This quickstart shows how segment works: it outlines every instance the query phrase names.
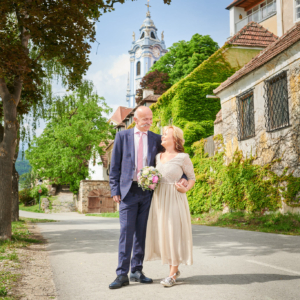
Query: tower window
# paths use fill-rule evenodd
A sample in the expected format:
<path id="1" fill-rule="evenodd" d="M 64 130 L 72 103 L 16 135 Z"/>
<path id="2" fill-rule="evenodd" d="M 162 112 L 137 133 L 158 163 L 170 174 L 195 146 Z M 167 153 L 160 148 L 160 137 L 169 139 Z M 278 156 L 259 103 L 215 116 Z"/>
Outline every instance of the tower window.
<path id="1" fill-rule="evenodd" d="M 145 33 L 143 32 L 140 38 L 141 39 L 143 39 L 145 35 Z"/>
<path id="2" fill-rule="evenodd" d="M 151 32 L 151 38 L 156 39 L 154 32 Z"/>
<path id="3" fill-rule="evenodd" d="M 141 64 L 140 60 L 137 64 L 137 74 L 136 72 L 137 76 L 141 75 Z"/>

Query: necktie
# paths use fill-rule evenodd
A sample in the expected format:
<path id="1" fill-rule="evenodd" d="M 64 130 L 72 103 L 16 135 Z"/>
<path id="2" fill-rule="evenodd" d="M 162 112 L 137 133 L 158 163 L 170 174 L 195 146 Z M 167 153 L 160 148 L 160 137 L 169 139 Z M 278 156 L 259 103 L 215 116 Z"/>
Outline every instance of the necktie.
<path id="1" fill-rule="evenodd" d="M 137 173 L 139 173 L 139 172 L 143 167 L 143 135 L 147 133 L 139 132 L 138 132 L 140 137 L 139 140 L 138 152 L 137 161 Z"/>

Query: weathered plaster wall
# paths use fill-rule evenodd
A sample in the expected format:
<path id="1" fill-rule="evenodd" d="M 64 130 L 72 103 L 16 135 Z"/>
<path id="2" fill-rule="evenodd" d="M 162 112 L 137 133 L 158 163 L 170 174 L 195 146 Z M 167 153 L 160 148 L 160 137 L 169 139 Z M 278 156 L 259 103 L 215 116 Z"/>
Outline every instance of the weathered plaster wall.
<path id="1" fill-rule="evenodd" d="M 276 35 L 277 35 L 277 15 L 275 15 L 270 18 L 269 18 L 259 24 L 261 25 L 265 28 L 267 29 Z"/>
<path id="2" fill-rule="evenodd" d="M 220 132 L 221 127 L 225 146 L 227 163 L 231 161 L 233 154 L 237 149 L 242 150 L 245 157 L 252 155 L 257 155 L 256 163 L 262 165 L 266 164 L 277 158 L 281 158 L 281 161 L 275 164 L 273 170 L 279 175 L 283 174 L 284 168 L 288 167 L 295 177 L 300 177 L 300 50 L 300 41 L 279 56 L 260 68 L 249 74 L 218 94 L 221 99 L 222 111 L 222 125 L 218 123 L 215 129 L 215 134 Z M 287 70 L 288 84 L 290 124 L 292 126 L 272 132 L 267 132 L 265 125 L 265 110 L 264 106 L 265 102 L 264 95 L 264 81 L 283 70 Z M 251 88 L 254 88 L 254 107 L 255 129 L 255 137 L 242 141 L 238 141 L 237 125 L 237 116 L 236 97 Z M 285 205 L 282 210 L 286 211 L 292 209 Z"/>
<path id="3" fill-rule="evenodd" d="M 224 53 L 224 57 L 229 64 L 230 62 L 231 67 L 240 69 L 242 67 L 250 61 L 259 53 L 264 49 L 262 48 L 255 48 L 257 49 L 242 47 L 230 47 L 232 48 L 227 48 L 225 52 Z"/>
<path id="4" fill-rule="evenodd" d="M 282 9 L 283 29 L 283 33 L 285 33 L 294 26 L 295 15 L 295 11 L 294 4 L 295 0 L 283 0 L 282 3 Z"/>

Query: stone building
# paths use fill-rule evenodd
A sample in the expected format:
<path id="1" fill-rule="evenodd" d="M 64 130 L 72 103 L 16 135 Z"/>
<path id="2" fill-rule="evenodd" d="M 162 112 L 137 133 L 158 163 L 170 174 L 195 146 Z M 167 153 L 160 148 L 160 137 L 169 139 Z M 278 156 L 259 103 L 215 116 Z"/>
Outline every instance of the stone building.
<path id="1" fill-rule="evenodd" d="M 227 163 L 231 160 L 235 151 L 240 149 L 245 157 L 256 156 L 255 164 L 265 165 L 281 157 L 281 161 L 274 165 L 274 170 L 278 175 L 282 174 L 286 167 L 296 177 L 300 177 L 300 23 L 297 24 L 264 50 L 241 69 L 219 86 L 213 93 L 220 98 L 222 110 L 218 113 L 215 123 L 215 135 L 222 134 L 224 141 L 225 152 Z M 290 208 L 283 204 L 283 211 L 291 210 L 300 212 L 299 208 Z"/>

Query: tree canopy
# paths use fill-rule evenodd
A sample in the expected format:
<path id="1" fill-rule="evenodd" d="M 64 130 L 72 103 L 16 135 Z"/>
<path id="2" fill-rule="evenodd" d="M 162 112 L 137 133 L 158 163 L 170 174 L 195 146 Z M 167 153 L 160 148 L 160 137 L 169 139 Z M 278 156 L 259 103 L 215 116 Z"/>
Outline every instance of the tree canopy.
<path id="1" fill-rule="evenodd" d="M 171 86 L 170 82 L 169 81 L 170 79 L 168 73 L 163 73 L 158 71 L 158 70 L 154 70 L 156 71 L 150 72 L 143 77 L 140 83 L 141 89 L 138 89 L 136 94 L 138 98 L 138 103 L 142 98 L 142 90 L 145 89 L 152 89 L 154 92 L 154 94 L 160 95 L 167 91 Z"/>
<path id="2" fill-rule="evenodd" d="M 218 44 L 208 35 L 203 36 L 199 34 L 195 34 L 190 41 L 180 41 L 174 44 L 168 49 L 169 51 L 163 56 L 152 66 L 150 70 L 151 72 L 156 70 L 162 73 L 167 73 L 170 78 L 169 82 L 173 85 L 181 79 L 189 74 L 205 60 L 209 58 L 215 51 L 219 49 Z"/>
<path id="3" fill-rule="evenodd" d="M 106 104 L 104 98 L 99 96 L 93 92 L 93 85 L 89 81 L 89 95 L 85 96 L 78 91 L 63 97 L 54 106 L 52 116 L 41 136 L 33 139 L 33 143 L 26 152 L 26 157 L 29 161 L 33 169 L 41 178 L 45 178 L 57 184 L 69 184 L 72 191 L 77 193 L 80 181 L 88 178 L 88 162 L 96 153 L 103 154 L 103 147 L 99 146 L 100 142 L 104 142 L 113 137 L 113 130 L 103 115 L 108 113 L 112 110 Z"/>

